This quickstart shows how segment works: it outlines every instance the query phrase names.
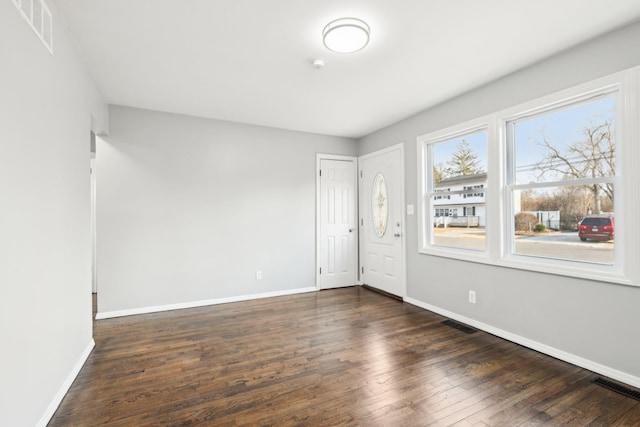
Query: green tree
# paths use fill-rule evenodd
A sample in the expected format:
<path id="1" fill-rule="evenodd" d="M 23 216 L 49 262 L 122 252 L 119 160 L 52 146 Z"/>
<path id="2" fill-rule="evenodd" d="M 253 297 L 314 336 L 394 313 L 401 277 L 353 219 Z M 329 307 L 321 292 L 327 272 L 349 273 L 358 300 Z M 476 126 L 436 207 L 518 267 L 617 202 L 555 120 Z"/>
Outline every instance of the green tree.
<path id="1" fill-rule="evenodd" d="M 448 177 L 453 177 L 465 175 L 473 175 L 485 172 L 477 155 L 466 140 L 462 140 L 458 145 L 456 150 L 452 155 L 451 159 L 447 163 L 448 166 L 445 170 Z"/>
<path id="2" fill-rule="evenodd" d="M 433 178 L 435 183 L 439 183 L 442 179 L 446 177 L 446 172 L 444 166 L 441 164 L 443 163 L 439 163 L 433 166 Z"/>

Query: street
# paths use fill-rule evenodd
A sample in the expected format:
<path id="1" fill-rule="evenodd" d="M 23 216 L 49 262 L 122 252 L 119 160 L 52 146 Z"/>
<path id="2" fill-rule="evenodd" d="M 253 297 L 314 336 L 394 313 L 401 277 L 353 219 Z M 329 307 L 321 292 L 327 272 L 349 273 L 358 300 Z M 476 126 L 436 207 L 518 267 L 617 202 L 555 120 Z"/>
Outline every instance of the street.
<path id="1" fill-rule="evenodd" d="M 592 262 L 610 264 L 614 262 L 614 242 L 580 241 L 576 232 L 549 232 L 530 235 L 517 235 L 515 239 L 515 253 L 520 254 Z M 481 250 L 485 249 L 485 230 L 478 228 L 435 228 L 434 241 L 435 245 Z"/>

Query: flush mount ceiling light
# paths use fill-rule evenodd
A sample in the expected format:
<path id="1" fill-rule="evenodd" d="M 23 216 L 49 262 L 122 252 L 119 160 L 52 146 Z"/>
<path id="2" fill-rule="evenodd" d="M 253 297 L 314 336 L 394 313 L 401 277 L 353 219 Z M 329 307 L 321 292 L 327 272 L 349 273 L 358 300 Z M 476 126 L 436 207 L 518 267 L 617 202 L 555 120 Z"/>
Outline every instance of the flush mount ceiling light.
<path id="1" fill-rule="evenodd" d="M 342 18 L 332 21 L 323 28 L 323 42 L 326 48 L 334 52 L 341 53 L 350 53 L 358 51 L 362 49 L 368 44 L 369 40 L 370 28 L 364 21 L 356 18 Z"/>

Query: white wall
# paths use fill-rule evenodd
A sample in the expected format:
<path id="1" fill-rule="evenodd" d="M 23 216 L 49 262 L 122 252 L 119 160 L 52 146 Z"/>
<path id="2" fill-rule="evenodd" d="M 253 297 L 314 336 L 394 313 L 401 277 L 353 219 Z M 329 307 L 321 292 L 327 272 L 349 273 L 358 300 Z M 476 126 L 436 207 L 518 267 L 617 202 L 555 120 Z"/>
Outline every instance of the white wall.
<path id="1" fill-rule="evenodd" d="M 316 153 L 354 155 L 356 148 L 354 140 L 114 106 L 110 109 L 110 136 L 97 143 L 98 307 L 99 314 L 107 316 L 120 311 L 300 289 L 315 286 L 315 171 Z M 263 279 L 256 281 L 256 270 L 262 271 Z"/>
<path id="2" fill-rule="evenodd" d="M 417 216 L 408 216 L 407 221 L 407 296 L 424 306 L 430 305 L 442 312 L 483 325 L 549 352 L 590 366 L 640 387 L 640 324 L 637 320 L 640 304 L 640 288 L 509 269 L 418 254 L 418 235 Z M 414 116 L 359 140 L 358 145 L 360 156 L 401 141 L 405 144 L 406 202 L 417 206 L 417 182 L 416 137 L 543 96 L 550 93 L 640 64 L 640 22 L 570 50 Z M 474 305 L 467 303 L 468 289 L 476 290 L 478 303 Z"/>
<path id="3" fill-rule="evenodd" d="M 0 425 L 15 427 L 45 425 L 92 344 L 90 261 L 89 135 L 92 121 L 96 132 L 106 129 L 107 109 L 96 86 L 83 64 L 55 7 L 48 1 L 54 16 L 54 56 L 50 54 L 9 1 L 0 1 L 0 198 L 0 332 L 2 376 L 0 380 Z"/>

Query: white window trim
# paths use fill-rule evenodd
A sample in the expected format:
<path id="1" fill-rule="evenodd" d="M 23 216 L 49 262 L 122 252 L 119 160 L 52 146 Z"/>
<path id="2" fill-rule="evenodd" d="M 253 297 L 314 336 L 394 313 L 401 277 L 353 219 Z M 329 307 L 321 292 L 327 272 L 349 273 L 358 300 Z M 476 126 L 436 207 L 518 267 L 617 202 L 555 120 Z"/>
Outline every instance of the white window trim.
<path id="1" fill-rule="evenodd" d="M 431 221 L 431 217 L 429 213 L 433 211 L 433 203 L 430 196 L 438 192 L 433 188 L 427 188 L 428 183 L 432 185 L 433 177 L 433 167 L 428 167 L 427 153 L 431 158 L 431 148 L 434 144 L 481 131 L 487 131 L 489 139 L 489 117 L 483 117 L 418 137 L 417 154 L 420 179 L 418 187 L 418 207 L 419 253 L 443 256 L 481 262 L 488 259 L 488 250 L 490 237 L 489 224 L 487 223 L 485 229 L 486 238 L 484 250 L 449 247 L 431 244 L 434 228 L 425 224 Z M 488 212 L 489 196 L 492 187 L 491 178 L 488 173 L 488 183 L 484 189 L 485 195 L 485 212 Z M 491 169 L 491 162 L 490 153 L 488 153 L 487 170 Z M 461 194 L 465 191 L 453 191 L 446 194 Z M 491 151 L 488 143 L 487 150 Z"/>
<path id="2" fill-rule="evenodd" d="M 519 269 L 634 286 L 640 286 L 640 266 L 637 258 L 640 253 L 640 225 L 635 214 L 640 208 L 640 192 L 636 191 L 640 176 L 640 118 L 640 66 L 598 79 L 497 112 L 494 114 L 417 137 L 418 169 L 418 227 L 419 231 L 418 248 L 419 253 Z M 624 232 L 616 232 L 615 255 L 616 264 L 610 265 L 530 256 L 511 253 L 510 239 L 512 235 L 510 191 L 515 187 L 506 185 L 507 149 L 506 125 L 509 121 L 595 96 L 607 92 L 616 92 L 616 116 L 619 120 L 616 125 L 616 149 L 617 163 L 614 183 L 616 190 L 616 228 Z M 432 168 L 427 167 L 427 152 L 430 144 L 450 139 L 460 135 L 484 128 L 488 129 L 488 152 L 486 200 L 486 251 L 475 251 L 459 248 L 442 247 L 430 244 L 432 228 L 427 226 L 431 207 L 428 197 L 427 178 L 431 181 Z"/>

